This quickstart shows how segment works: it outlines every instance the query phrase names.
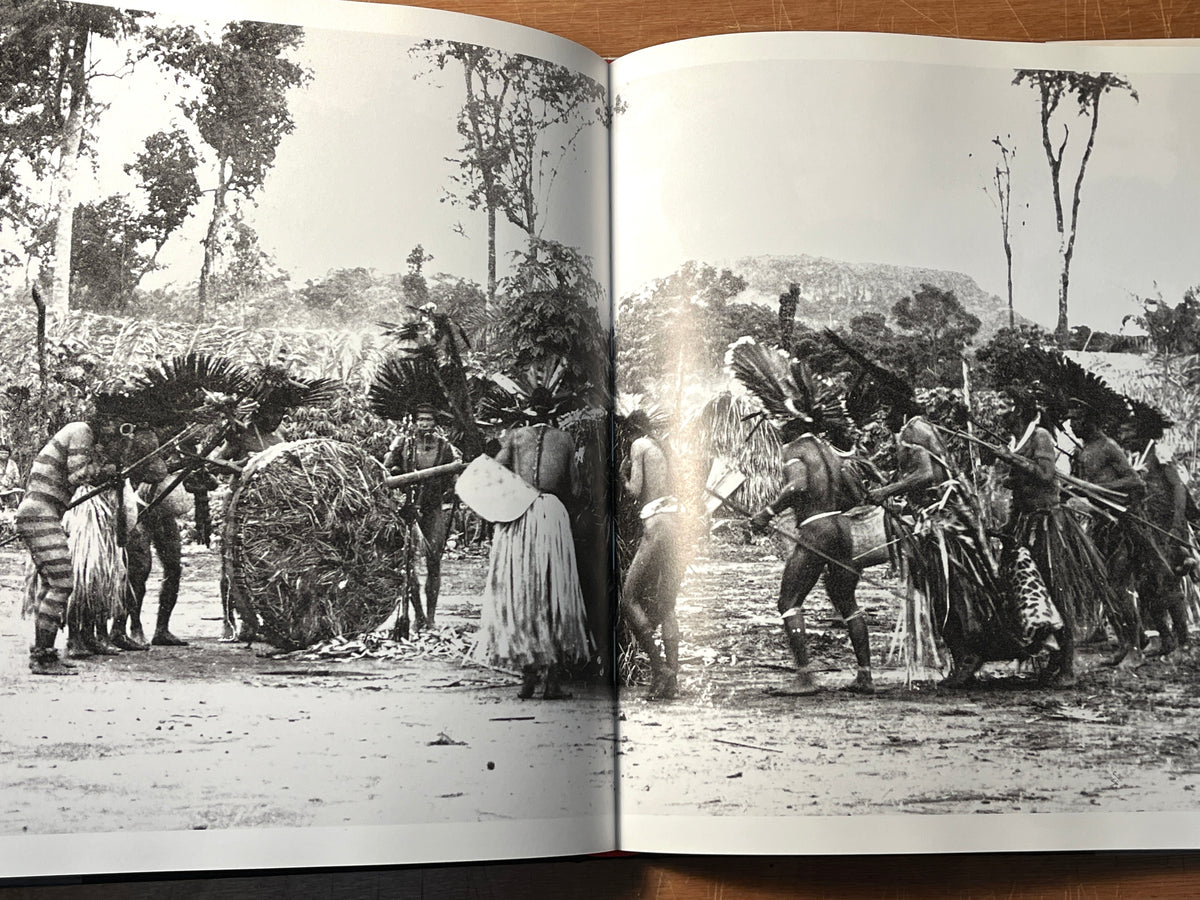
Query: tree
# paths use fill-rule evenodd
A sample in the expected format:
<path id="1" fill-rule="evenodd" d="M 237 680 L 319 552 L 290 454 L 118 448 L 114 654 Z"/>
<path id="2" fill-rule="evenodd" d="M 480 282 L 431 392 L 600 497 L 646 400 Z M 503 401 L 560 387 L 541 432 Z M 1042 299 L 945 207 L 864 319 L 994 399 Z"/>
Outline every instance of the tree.
<path id="1" fill-rule="evenodd" d="M 410 52 L 427 60 L 438 72 L 455 62 L 462 71 L 465 99 L 457 120 L 457 130 L 463 141 L 458 157 L 448 160 L 460 166 L 446 193 L 449 200 L 486 213 L 488 242 L 488 275 L 487 294 L 489 306 L 496 300 L 497 216 L 502 215 L 531 239 L 540 238 L 539 220 L 563 161 L 570 155 L 580 134 L 593 123 L 609 124 L 605 87 L 593 80 L 552 62 L 462 42 L 429 40 L 418 43 Z"/>
<path id="2" fill-rule="evenodd" d="M 1138 95 L 1126 78 L 1112 73 L 1094 73 L 1066 71 L 1018 69 L 1013 80 L 1014 85 L 1027 84 L 1038 94 L 1042 142 L 1050 172 L 1053 202 L 1059 241 L 1060 276 L 1057 323 L 1054 336 L 1064 346 L 1069 338 L 1068 300 L 1070 269 L 1077 231 L 1081 189 L 1086 169 L 1091 157 L 1098 127 L 1101 97 L 1114 89 L 1128 92 L 1136 103 Z M 1070 136 L 1069 126 L 1065 121 L 1061 123 L 1062 141 L 1052 139 L 1051 130 L 1062 101 L 1072 99 L 1076 102 L 1076 114 L 1089 123 L 1087 139 L 1072 180 L 1069 209 L 1064 209 L 1063 186 L 1064 173 L 1063 163 Z"/>
<path id="3" fill-rule="evenodd" d="M 739 326 L 751 326 L 750 331 L 758 339 L 771 344 L 777 343 L 780 331 L 778 314 L 763 306 L 757 324 L 751 321 L 757 311 L 744 309 L 752 305 L 729 302 L 747 287 L 745 279 L 728 269 L 719 269 L 690 260 L 672 274 L 656 280 L 641 290 L 621 299 L 618 358 L 623 390 L 641 391 L 652 389 L 667 379 L 677 379 L 681 369 L 688 373 L 716 373 L 721 368 L 728 343 L 747 332 L 738 330 Z"/>
<path id="4" fill-rule="evenodd" d="M 433 260 L 433 256 L 425 252 L 423 246 L 418 244 L 413 249 L 406 259 L 409 271 L 402 279 L 401 284 L 405 300 L 408 304 L 420 307 L 429 301 L 429 291 L 427 282 L 422 273 L 424 264 Z"/>
<path id="5" fill-rule="evenodd" d="M 113 195 L 98 203 L 91 203 L 77 206 L 73 216 L 71 259 L 71 292 L 80 307 L 105 312 L 124 311 L 137 283 L 154 265 L 152 258 L 142 253 L 139 249 L 149 238 L 145 220 L 135 212 L 123 195 Z"/>
<path id="6" fill-rule="evenodd" d="M 302 27 L 250 21 L 226 24 L 219 41 L 209 41 L 190 25 L 153 30 L 153 53 L 160 61 L 192 77 L 199 88 L 199 98 L 182 101 L 180 107 L 197 128 L 201 138 L 216 154 L 212 212 L 204 242 L 204 255 L 199 280 L 198 317 L 205 319 L 222 229 L 229 214 L 231 194 L 251 202 L 273 164 L 281 141 L 295 126 L 287 104 L 288 91 L 307 82 L 311 74 L 287 56 L 304 40 Z"/>
<path id="7" fill-rule="evenodd" d="M 51 276 L 50 312 L 61 320 L 69 308 L 72 236 L 75 209 L 73 182 L 85 134 L 101 112 L 92 99 L 92 83 L 96 78 L 120 73 L 98 69 L 91 53 L 94 43 L 105 38 L 118 42 L 139 31 L 143 13 L 127 12 L 84 4 L 31 0 L 25 3 L 5 5 L 0 34 L 0 199 L 4 209 L 0 213 L 21 231 L 26 252 L 39 252 Z M 39 179 L 53 177 L 55 195 L 48 205 L 32 196 Z M 118 67 L 123 70 L 132 60 L 127 56 Z"/>
<path id="8" fill-rule="evenodd" d="M 501 357 L 504 369 L 511 373 L 522 373 L 531 366 L 562 358 L 571 367 L 568 385 L 577 390 L 588 388 L 606 390 L 608 383 L 609 336 L 602 327 L 597 310 L 604 291 L 592 275 L 591 259 L 577 250 L 554 241 L 533 238 L 528 251 L 518 255 L 514 273 L 502 281 L 504 299 L 501 314 L 501 333 L 504 339 L 504 347 L 493 345 L 490 350 Z"/>
<path id="9" fill-rule="evenodd" d="M 1000 154 L 1000 161 L 994 168 L 990 185 L 984 187 L 984 191 L 995 204 L 998 210 L 1001 228 L 1002 243 L 1006 259 L 1007 292 L 1009 328 L 1015 328 L 1015 313 L 1013 299 L 1013 254 L 1011 240 L 1011 162 L 1015 155 L 1015 149 L 1005 144 L 998 135 L 991 142 L 997 146 Z"/>
<path id="10" fill-rule="evenodd" d="M 223 243 L 223 251 L 214 264 L 215 268 L 210 281 L 211 289 L 210 297 L 214 306 L 222 305 L 232 309 L 234 315 L 244 328 L 248 323 L 251 301 L 258 298 L 273 285 L 283 285 L 287 277 L 277 267 L 273 259 L 261 248 L 256 231 L 241 218 L 240 212 L 236 212 L 232 218 L 232 237 Z"/>
<path id="11" fill-rule="evenodd" d="M 892 312 L 897 327 L 908 333 L 913 343 L 917 365 L 911 373 L 914 380 L 931 384 L 956 384 L 960 377 L 959 359 L 964 349 L 982 326 L 979 318 L 965 309 L 952 291 L 945 291 L 928 284 L 922 284 L 916 292 L 899 300 L 893 307 Z"/>
<path id="12" fill-rule="evenodd" d="M 147 212 L 141 220 L 146 239 L 153 242 L 153 251 L 150 259 L 153 264 L 168 239 L 189 217 L 201 194 L 196 174 L 199 160 L 186 133 L 179 128 L 168 132 L 158 132 L 146 138 L 143 149 L 133 162 L 124 166 L 124 173 L 138 177 L 138 186 L 147 196 Z"/>
<path id="13" fill-rule="evenodd" d="M 1180 303 L 1174 306 L 1162 302 L 1160 298 L 1141 298 L 1142 313 L 1129 318 L 1145 330 L 1155 351 L 1161 354 L 1200 354 L 1200 288 L 1194 286 L 1186 290 Z"/>

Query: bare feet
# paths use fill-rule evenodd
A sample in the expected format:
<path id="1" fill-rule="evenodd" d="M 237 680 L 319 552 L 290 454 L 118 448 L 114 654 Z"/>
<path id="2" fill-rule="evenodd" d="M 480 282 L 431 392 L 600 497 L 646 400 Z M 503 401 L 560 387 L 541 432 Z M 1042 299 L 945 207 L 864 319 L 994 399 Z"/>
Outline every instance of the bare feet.
<path id="1" fill-rule="evenodd" d="M 74 666 L 60 659 L 57 651 L 53 649 L 39 649 L 31 650 L 29 666 L 31 673 L 35 675 L 54 676 L 73 676 L 78 674 Z"/>
<path id="2" fill-rule="evenodd" d="M 864 671 L 860 669 L 857 673 L 855 680 L 846 686 L 845 690 L 849 692 L 867 695 L 874 694 L 875 690 L 871 673 L 869 670 Z"/>
<path id="3" fill-rule="evenodd" d="M 122 650 L 133 651 L 144 651 L 148 650 L 149 645 L 143 642 L 137 640 L 123 632 L 115 631 L 110 634 L 109 639 L 113 645 Z"/>
<path id="4" fill-rule="evenodd" d="M 662 676 L 657 685 L 652 685 L 651 690 L 647 695 L 647 699 L 652 700 L 672 700 L 677 699 L 679 695 L 677 674 L 672 673 L 667 673 Z"/>
<path id="5" fill-rule="evenodd" d="M 1145 664 L 1145 657 L 1141 649 L 1131 648 L 1127 654 L 1116 664 L 1118 669 L 1127 670 L 1135 669 Z"/>
<path id="6" fill-rule="evenodd" d="M 820 688 L 811 672 L 805 669 L 797 671 L 797 684 L 794 693 L 804 696 L 815 694 L 819 692 Z"/>
<path id="7" fill-rule="evenodd" d="M 1046 686 L 1052 689 L 1068 689 L 1076 686 L 1077 682 L 1077 676 L 1072 672 L 1057 672 L 1045 682 Z"/>
<path id="8" fill-rule="evenodd" d="M 187 646 L 188 642 L 175 636 L 167 630 L 156 631 L 152 639 L 152 644 L 156 646 Z"/>

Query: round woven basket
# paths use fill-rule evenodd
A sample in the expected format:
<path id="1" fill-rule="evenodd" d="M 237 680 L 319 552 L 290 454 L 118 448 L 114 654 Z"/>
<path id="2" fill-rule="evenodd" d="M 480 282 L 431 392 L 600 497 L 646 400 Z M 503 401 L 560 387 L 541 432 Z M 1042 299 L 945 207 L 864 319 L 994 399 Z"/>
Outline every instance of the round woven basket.
<path id="1" fill-rule="evenodd" d="M 222 551 L 233 587 L 260 622 L 257 636 L 284 650 L 305 648 L 338 635 L 358 634 L 376 628 L 394 609 L 403 585 L 406 528 L 399 515 L 399 495 L 382 485 L 386 473 L 381 464 L 355 445 L 328 439 L 313 439 L 279 444 L 253 457 L 227 504 Z"/>

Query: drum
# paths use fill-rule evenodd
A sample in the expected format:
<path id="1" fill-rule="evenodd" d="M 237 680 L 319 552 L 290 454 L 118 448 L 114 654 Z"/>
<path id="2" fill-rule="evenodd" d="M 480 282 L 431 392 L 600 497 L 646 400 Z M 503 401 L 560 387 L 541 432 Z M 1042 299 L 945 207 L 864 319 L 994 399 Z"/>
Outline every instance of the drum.
<path id="1" fill-rule="evenodd" d="M 889 540 L 885 522 L 885 514 L 882 507 L 873 505 L 865 505 L 850 509 L 842 514 L 849 525 L 851 541 L 851 556 L 855 564 L 863 568 L 890 562 Z"/>

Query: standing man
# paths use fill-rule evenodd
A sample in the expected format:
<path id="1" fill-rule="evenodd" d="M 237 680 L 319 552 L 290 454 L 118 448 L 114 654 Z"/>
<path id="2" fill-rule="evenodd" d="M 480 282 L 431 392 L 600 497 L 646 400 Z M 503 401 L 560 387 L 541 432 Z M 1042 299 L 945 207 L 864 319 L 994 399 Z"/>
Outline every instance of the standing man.
<path id="1" fill-rule="evenodd" d="M 129 583 L 123 614 L 114 619 L 110 639 L 116 646 L 126 650 L 143 650 L 147 648 L 141 618 L 147 583 L 152 567 L 152 553 L 157 556 L 162 570 L 155 629 L 150 643 L 156 646 L 186 646 L 188 642 L 173 635 L 169 629 L 170 618 L 178 600 L 182 571 L 181 535 L 176 517 L 175 505 L 170 497 L 162 498 L 146 509 L 164 487 L 164 479 L 145 481 L 138 489 L 140 513 L 126 546 Z"/>
<path id="2" fill-rule="evenodd" d="M 621 480 L 624 490 L 639 504 L 642 534 L 627 573 L 621 596 L 622 610 L 638 644 L 649 658 L 652 673 L 648 699 L 674 700 L 678 695 L 679 649 L 679 629 L 676 614 L 676 598 L 686 566 L 681 520 L 684 510 L 673 490 L 669 450 L 662 438 L 652 433 L 649 417 L 643 410 L 636 410 L 625 419 L 625 426 L 636 437 L 631 446 L 628 475 Z M 654 629 L 661 626 L 665 663 L 654 637 Z"/>
<path id="3" fill-rule="evenodd" d="M 108 397 L 96 397 L 97 410 L 90 420 L 69 423 L 54 435 L 34 460 L 25 494 L 17 510 L 17 529 L 32 557 L 39 578 L 34 599 L 35 637 L 30 652 L 30 668 L 34 675 L 75 675 L 73 666 L 60 660 L 54 645 L 58 631 L 66 624 L 68 600 L 73 589 L 73 565 L 62 518 L 77 488 L 86 484 L 100 484 L 115 478 L 130 457 L 132 428 L 123 425 L 107 406 Z"/>
<path id="4" fill-rule="evenodd" d="M 496 523 L 483 602 L 479 643 L 473 656 L 485 664 L 521 668 L 522 686 L 518 697 L 530 699 L 541 683 L 543 699 L 564 699 L 572 696 L 562 688 L 563 664 L 587 660 L 591 651 L 586 622 L 586 609 L 579 581 L 567 504 L 574 504 L 581 489 L 572 436 L 550 424 L 553 403 L 548 390 L 539 386 L 530 394 L 530 412 L 537 422 L 514 430 L 505 439 L 495 461 L 519 476 L 539 492 L 525 511 L 513 521 Z"/>
<path id="5" fill-rule="evenodd" d="M 1183 593 L 1182 578 L 1190 563 L 1190 538 L 1186 515 L 1188 493 L 1177 464 L 1159 442 L 1167 429 L 1174 424 L 1150 404 L 1127 397 L 1133 414 L 1119 429 L 1120 442 L 1124 448 L 1143 460 L 1141 474 L 1146 487 L 1146 495 L 1142 508 L 1145 518 L 1156 528 L 1148 536 L 1158 550 L 1154 565 L 1146 566 L 1138 585 L 1139 596 L 1147 602 L 1146 614 L 1159 634 L 1159 653 L 1168 654 L 1189 644 L 1187 605 Z"/>
<path id="6" fill-rule="evenodd" d="M 425 595 L 426 599 L 425 626 L 433 626 L 441 580 L 441 562 L 449 532 L 453 512 L 446 508 L 447 500 L 453 497 L 454 475 L 447 475 L 429 479 L 410 489 L 406 506 L 415 512 L 415 520 L 422 535 L 426 567 Z M 398 475 L 460 461 L 461 453 L 436 430 L 436 408 L 428 403 L 415 408 L 414 432 L 399 435 L 392 443 L 383 462 L 390 475 Z"/>
<path id="7" fill-rule="evenodd" d="M 1162 558 L 1157 546 L 1142 525 L 1128 515 L 1108 515 L 1094 517 L 1093 541 L 1106 564 L 1110 585 L 1120 600 L 1120 615 L 1112 620 L 1119 644 L 1117 655 L 1108 662 L 1127 668 L 1139 666 L 1144 661 L 1142 652 L 1143 634 L 1131 591 L 1136 587 L 1156 591 L 1160 586 L 1156 571 Z M 1072 428 L 1084 443 L 1073 459 L 1075 474 L 1086 481 L 1119 493 L 1122 497 L 1121 503 L 1132 515 L 1140 512 L 1140 502 L 1146 494 L 1145 484 L 1132 467 L 1124 451 L 1103 429 L 1099 412 L 1094 405 L 1079 400 L 1071 409 Z M 1156 596 L 1142 596 L 1142 602 L 1149 609 L 1155 609 L 1161 600 Z"/>
<path id="8" fill-rule="evenodd" d="M 276 433 L 286 414 L 286 408 L 266 401 L 260 404 L 244 425 L 231 434 L 213 456 L 214 460 L 240 466 L 252 455 L 283 442 Z M 222 642 L 241 641 L 252 643 L 257 630 L 257 618 L 240 588 L 228 570 L 228 554 L 225 549 L 234 536 L 231 531 L 233 524 L 229 516 L 227 503 L 222 536 L 222 563 L 219 586 L 222 603 L 223 625 Z M 239 475 L 235 474 L 231 480 L 230 499 L 236 489 Z M 235 612 L 240 621 L 240 630 L 235 619 Z"/>
<path id="9" fill-rule="evenodd" d="M 6 443 L 0 443 L 0 509 L 12 510 L 18 508 L 24 489 L 21 483 L 20 473 L 17 464 L 11 457 L 11 446 Z"/>

